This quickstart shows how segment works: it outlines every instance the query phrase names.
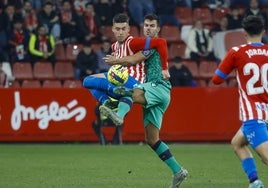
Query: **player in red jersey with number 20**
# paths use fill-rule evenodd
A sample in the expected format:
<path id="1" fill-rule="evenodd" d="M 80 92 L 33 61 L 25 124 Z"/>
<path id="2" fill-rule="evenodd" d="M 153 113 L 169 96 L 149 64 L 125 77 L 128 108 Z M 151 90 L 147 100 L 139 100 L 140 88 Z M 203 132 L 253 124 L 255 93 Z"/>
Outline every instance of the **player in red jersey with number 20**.
<path id="1" fill-rule="evenodd" d="M 261 158 L 264 163 L 268 166 L 268 125 L 267 127 L 268 114 L 268 46 L 261 43 L 262 36 L 265 32 L 264 26 L 264 22 L 260 17 L 254 16 L 248 16 L 243 19 L 242 24 L 243 28 L 245 31 L 245 36 L 248 43 L 237 47 L 233 47 L 226 55 L 220 64 L 213 77 L 212 80 L 215 84 L 219 84 L 223 82 L 229 73 L 234 69 L 236 70 L 236 76 L 238 84 L 239 98 L 239 104 L 240 118 L 242 122 L 242 125 L 233 138 L 231 142 L 233 149 L 240 160 L 243 169 L 249 180 L 249 188 L 263 188 L 264 186 L 260 179 L 259 181 L 256 165 L 253 156 L 248 147 L 249 144 Z"/>

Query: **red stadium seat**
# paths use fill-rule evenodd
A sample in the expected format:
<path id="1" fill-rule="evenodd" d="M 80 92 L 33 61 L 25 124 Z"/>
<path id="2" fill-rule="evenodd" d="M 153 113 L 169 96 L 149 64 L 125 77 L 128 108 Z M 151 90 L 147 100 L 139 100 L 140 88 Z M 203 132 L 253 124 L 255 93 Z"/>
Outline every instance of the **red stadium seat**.
<path id="1" fill-rule="evenodd" d="M 191 25 L 193 24 L 192 13 L 192 9 L 188 7 L 177 6 L 175 9 L 174 14 L 174 16 L 178 19 L 181 24 L 186 25 Z"/>
<path id="2" fill-rule="evenodd" d="M 201 61 L 199 67 L 199 74 L 201 79 L 211 79 L 214 74 L 215 70 L 217 69 L 217 65 L 216 62 L 212 61 Z"/>
<path id="3" fill-rule="evenodd" d="M 36 62 L 34 65 L 33 70 L 34 78 L 37 79 L 41 80 L 50 79 L 55 79 L 53 67 L 54 66 L 50 63 L 52 62 Z"/>
<path id="4" fill-rule="evenodd" d="M 63 84 L 63 87 L 66 88 L 82 88 L 83 86 L 82 87 L 82 82 L 79 80 L 65 80 Z"/>
<path id="5" fill-rule="evenodd" d="M 230 11 L 230 9 L 228 8 L 218 8 L 214 9 L 212 14 L 213 16 L 213 22 L 215 23 L 219 23 L 222 17 L 226 16 Z"/>
<path id="6" fill-rule="evenodd" d="M 178 42 L 174 43 L 171 43 L 169 46 L 169 58 L 172 59 L 177 56 L 182 57 L 180 58 L 185 59 L 185 54 L 186 44 L 183 42 L 176 43 Z"/>
<path id="7" fill-rule="evenodd" d="M 68 44 L 66 47 L 66 60 L 68 61 L 75 62 L 78 54 L 82 48 L 82 44 Z"/>
<path id="8" fill-rule="evenodd" d="M 130 35 L 132 35 L 134 37 L 139 37 L 140 35 L 139 28 L 136 26 L 130 26 Z M 143 36 L 143 35 L 142 34 L 142 36 Z"/>
<path id="9" fill-rule="evenodd" d="M 44 80 L 43 83 L 42 87 L 45 88 L 61 88 L 62 86 L 62 85 L 60 80 Z"/>
<path id="10" fill-rule="evenodd" d="M 67 60 L 66 55 L 65 49 L 63 44 L 57 44 L 55 47 L 55 55 L 56 61 L 65 61 Z"/>
<path id="11" fill-rule="evenodd" d="M 101 31 L 101 32 L 103 36 L 108 38 L 108 40 L 109 38 L 111 42 L 115 42 L 116 40 L 116 39 L 112 31 L 112 26 L 102 26 Z"/>
<path id="12" fill-rule="evenodd" d="M 198 65 L 197 64 L 195 61 L 189 60 L 188 61 L 184 61 L 183 64 L 189 69 L 192 74 L 192 76 L 195 78 L 193 79 L 198 79 L 200 78 Z"/>
<path id="13" fill-rule="evenodd" d="M 23 80 L 28 79 L 33 79 L 33 72 L 32 68 L 31 63 L 27 62 L 15 62 L 12 67 L 13 75 L 14 76 L 16 80 L 21 80 L 19 81 Z"/>
<path id="14" fill-rule="evenodd" d="M 200 87 L 207 87 L 208 85 L 206 80 L 198 79 L 197 81 L 196 79 L 197 86 Z"/>
<path id="15" fill-rule="evenodd" d="M 176 42 L 182 42 L 180 35 L 180 31 L 178 27 L 173 25 L 163 25 L 160 31 L 160 37 L 162 37 L 166 39 L 167 43 Z"/>
<path id="16" fill-rule="evenodd" d="M 232 47 L 242 45 L 240 44 L 245 44 L 246 42 L 245 35 L 243 31 L 237 30 L 234 30 L 227 32 L 224 37 L 225 50 L 227 51 L 231 49 Z"/>
<path id="17" fill-rule="evenodd" d="M 9 88 L 20 88 L 21 86 L 20 87 L 20 82 L 17 80 L 13 80 L 15 81 L 10 82 Z"/>
<path id="18" fill-rule="evenodd" d="M 41 88 L 41 84 L 39 80 L 23 80 L 22 83 L 21 87 L 24 88 Z"/>
<path id="19" fill-rule="evenodd" d="M 61 80 L 70 79 L 74 79 L 74 71 L 73 64 L 69 62 L 70 63 L 66 62 L 56 62 L 54 69 L 54 73 L 56 78 Z"/>
<path id="20" fill-rule="evenodd" d="M 231 87 L 237 87 L 238 85 L 237 80 L 235 78 L 231 78 L 229 81 L 228 86 Z"/>

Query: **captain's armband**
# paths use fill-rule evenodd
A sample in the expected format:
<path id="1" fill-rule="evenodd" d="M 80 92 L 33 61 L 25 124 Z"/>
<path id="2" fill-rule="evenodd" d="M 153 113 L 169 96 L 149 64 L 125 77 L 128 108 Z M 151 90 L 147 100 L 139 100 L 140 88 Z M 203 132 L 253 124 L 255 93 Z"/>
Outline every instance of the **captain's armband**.
<path id="1" fill-rule="evenodd" d="M 147 49 L 149 50 L 142 50 L 141 53 L 147 58 L 152 54 L 151 50 Z"/>

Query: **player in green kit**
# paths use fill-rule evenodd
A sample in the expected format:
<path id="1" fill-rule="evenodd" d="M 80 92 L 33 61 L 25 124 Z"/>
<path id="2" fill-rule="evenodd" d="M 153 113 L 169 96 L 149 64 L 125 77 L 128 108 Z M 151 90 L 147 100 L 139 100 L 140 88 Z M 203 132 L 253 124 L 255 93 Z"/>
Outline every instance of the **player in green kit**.
<path id="1" fill-rule="evenodd" d="M 179 187 L 182 182 L 186 177 L 188 173 L 177 161 L 171 153 L 168 146 L 159 138 L 159 133 L 161 128 L 163 116 L 170 102 L 170 98 L 171 84 L 168 79 L 169 77 L 168 69 L 162 71 L 161 61 L 158 52 L 154 49 L 152 50 L 146 49 L 150 42 L 150 38 L 147 38 L 147 42 L 143 51 L 139 52 L 134 55 L 121 58 L 118 59 L 113 56 L 108 56 L 104 58 L 107 63 L 111 65 L 116 64 L 120 64 L 126 66 L 130 66 L 145 59 L 146 75 L 146 82 L 135 87 L 134 89 L 130 90 L 124 87 L 117 87 L 114 91 L 119 96 L 128 96 L 132 97 L 134 103 L 143 104 L 143 121 L 145 128 L 145 136 L 147 144 L 149 145 L 164 163 L 170 168 L 174 175 L 172 182 L 171 188 Z M 158 17 L 153 14 L 145 16 L 144 25 L 144 32 L 160 31 Z M 109 109 L 106 109 L 106 115 L 113 119 L 120 118 L 115 112 Z M 167 48 L 167 45 L 162 47 Z"/>

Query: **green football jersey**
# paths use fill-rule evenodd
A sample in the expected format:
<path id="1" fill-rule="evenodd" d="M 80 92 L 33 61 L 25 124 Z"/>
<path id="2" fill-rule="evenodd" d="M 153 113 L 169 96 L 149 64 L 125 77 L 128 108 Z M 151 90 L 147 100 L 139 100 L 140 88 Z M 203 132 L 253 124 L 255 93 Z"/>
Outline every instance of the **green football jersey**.
<path id="1" fill-rule="evenodd" d="M 152 49 L 151 51 L 150 49 L 150 54 L 151 54 L 149 58 L 145 61 L 146 73 L 146 82 L 154 82 L 162 79 L 163 78 L 162 73 L 162 68 L 161 61 L 158 51 L 154 49 Z"/>

